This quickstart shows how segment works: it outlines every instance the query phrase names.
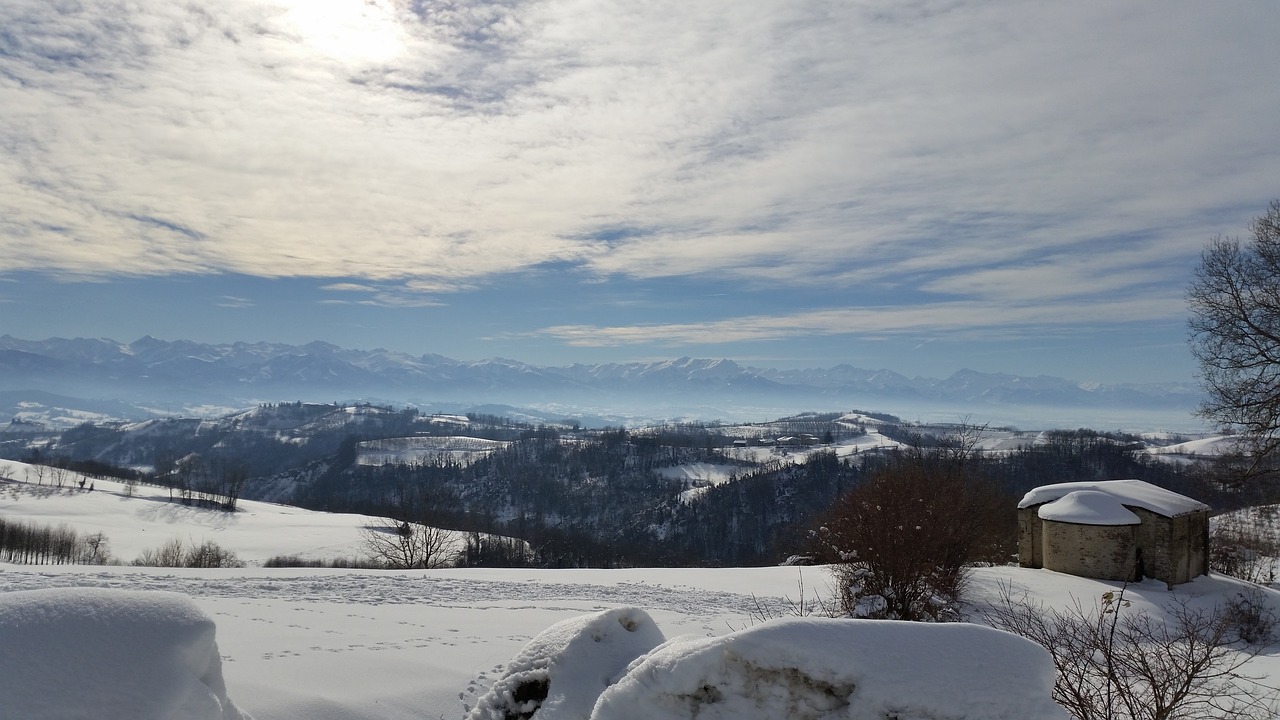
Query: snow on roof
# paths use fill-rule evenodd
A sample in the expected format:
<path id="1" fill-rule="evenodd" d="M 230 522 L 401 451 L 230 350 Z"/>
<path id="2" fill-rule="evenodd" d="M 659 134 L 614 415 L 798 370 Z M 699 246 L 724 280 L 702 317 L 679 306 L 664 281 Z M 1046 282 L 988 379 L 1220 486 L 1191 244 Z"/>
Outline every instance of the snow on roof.
<path id="1" fill-rule="evenodd" d="M 1108 481 L 1060 483 L 1042 486 L 1029 491 L 1018 505 L 1020 509 L 1053 502 L 1078 491 L 1098 491 L 1112 496 L 1124 506 L 1141 508 L 1169 518 L 1194 512 L 1210 510 L 1208 505 L 1182 495 L 1137 479 L 1125 479 Z"/>
<path id="2" fill-rule="evenodd" d="M 1077 490 L 1051 502 L 1041 505 L 1037 513 L 1040 519 L 1089 525 L 1129 525 L 1140 524 L 1140 518 L 1124 506 L 1120 499 L 1109 493 L 1096 490 Z"/>

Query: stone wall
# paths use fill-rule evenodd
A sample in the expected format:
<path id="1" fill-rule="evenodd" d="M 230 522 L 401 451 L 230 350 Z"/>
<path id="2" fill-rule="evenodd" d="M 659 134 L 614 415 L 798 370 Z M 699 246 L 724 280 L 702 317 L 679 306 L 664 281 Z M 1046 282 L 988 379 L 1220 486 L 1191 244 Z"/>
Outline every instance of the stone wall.
<path id="1" fill-rule="evenodd" d="M 1170 519 L 1140 508 L 1130 508 L 1142 521 L 1138 535 L 1138 546 L 1142 552 L 1143 576 L 1159 579 L 1171 584 L 1175 582 L 1185 582 L 1185 580 L 1171 580 L 1176 574 L 1175 569 L 1185 554 L 1175 542 L 1174 521 Z"/>
<path id="2" fill-rule="evenodd" d="M 1132 579 L 1135 563 L 1139 525 L 1086 525 L 1042 520 L 1043 566 L 1049 569 L 1082 577 L 1117 580 Z"/>
<path id="3" fill-rule="evenodd" d="M 1144 553 L 1145 576 L 1162 580 L 1171 585 L 1183 583 L 1208 572 L 1208 513 L 1194 513 L 1170 519 L 1139 509 L 1133 509 L 1143 520 L 1143 529 L 1138 542 Z"/>
<path id="4" fill-rule="evenodd" d="M 1019 509 L 1019 564 L 1024 567 L 1043 568 L 1090 578 L 1117 580 L 1134 579 L 1140 550 L 1143 576 L 1161 580 L 1171 585 L 1185 582 L 1208 572 L 1208 513 L 1196 513 L 1170 518 L 1136 507 L 1128 507 L 1142 520 L 1140 525 L 1100 526 L 1044 521 L 1037 516 L 1039 506 Z"/>
<path id="5" fill-rule="evenodd" d="M 1019 535 L 1018 540 L 1019 564 L 1023 567 L 1039 568 L 1043 567 L 1042 547 L 1042 522 L 1037 514 L 1039 506 L 1018 509 L 1018 521 Z"/>

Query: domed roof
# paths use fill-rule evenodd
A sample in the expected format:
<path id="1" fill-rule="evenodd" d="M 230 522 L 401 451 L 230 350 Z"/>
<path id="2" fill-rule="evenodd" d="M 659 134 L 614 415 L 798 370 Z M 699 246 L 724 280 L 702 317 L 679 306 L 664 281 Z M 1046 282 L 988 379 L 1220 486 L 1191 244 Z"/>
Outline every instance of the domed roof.
<path id="1" fill-rule="evenodd" d="M 1091 525 L 1131 525 L 1140 524 L 1140 518 L 1124 506 L 1120 499 L 1109 493 L 1097 490 L 1078 490 L 1069 493 L 1054 501 L 1041 505 L 1037 514 L 1042 520 Z"/>

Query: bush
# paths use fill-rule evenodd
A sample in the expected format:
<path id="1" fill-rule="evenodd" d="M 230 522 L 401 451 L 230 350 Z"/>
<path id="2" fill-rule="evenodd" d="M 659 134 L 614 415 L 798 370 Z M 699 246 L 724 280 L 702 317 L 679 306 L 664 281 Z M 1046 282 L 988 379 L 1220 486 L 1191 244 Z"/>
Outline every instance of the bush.
<path id="1" fill-rule="evenodd" d="M 1268 643 L 1273 639 L 1278 620 L 1276 615 L 1269 606 L 1261 589 L 1254 587 L 1240 592 L 1226 603 L 1224 619 L 1240 641 L 1250 644 Z"/>
<path id="2" fill-rule="evenodd" d="M 1094 606 L 1087 608 L 1078 603 L 1065 610 L 1045 608 L 1042 604 L 1013 598 L 1009 586 L 1003 587 L 999 601 L 990 605 L 985 615 L 989 624 L 1039 643 L 1049 651 L 1057 672 L 1053 697 L 1077 720 L 1173 720 L 1177 718 L 1234 718 L 1239 720 L 1271 718 L 1277 708 L 1275 693 L 1255 683 L 1257 679 L 1243 674 L 1243 666 L 1263 648 L 1260 644 L 1238 649 L 1231 646 L 1237 636 L 1243 636 L 1239 619 L 1230 607 L 1199 611 L 1180 601 L 1164 608 L 1163 618 L 1132 609 L 1123 592 L 1106 592 Z M 1249 610 L 1255 620 L 1270 616 L 1270 610 L 1264 611 L 1260 601 Z"/>
<path id="3" fill-rule="evenodd" d="M 837 501 L 821 520 L 814 534 L 816 559 L 832 564 L 840 609 L 849 616 L 932 621 L 955 619 L 954 606 L 964 584 L 966 565 L 977 562 L 1005 562 L 1012 551 L 1016 527 L 1015 502 L 1001 494 L 992 482 L 974 472 L 963 457 L 941 452 L 913 452 L 905 454 Z"/>
<path id="4" fill-rule="evenodd" d="M 173 538 L 158 549 L 146 549 L 132 562 L 134 566 L 205 568 L 235 568 L 244 567 L 245 563 L 239 560 L 234 552 L 222 548 L 213 541 L 208 541 L 189 547 L 185 546 L 180 538 Z"/>
<path id="5" fill-rule="evenodd" d="M 304 558 L 298 555 L 283 555 L 270 557 L 262 566 L 270 568 L 330 568 L 353 569 L 378 569 L 383 566 L 367 560 L 345 557 L 335 557 L 329 560 L 312 559 Z"/>
<path id="6" fill-rule="evenodd" d="M 184 566 L 191 568 L 229 568 L 244 567 L 244 563 L 238 559 L 234 552 L 222 548 L 213 541 L 206 541 L 188 549 L 184 558 Z"/>
<path id="7" fill-rule="evenodd" d="M 1215 518 L 1210 545 L 1210 567 L 1213 571 L 1242 579 L 1253 583 L 1268 584 L 1276 581 L 1275 558 L 1280 556 L 1280 532 L 1276 527 L 1276 506 L 1249 508 Z"/>

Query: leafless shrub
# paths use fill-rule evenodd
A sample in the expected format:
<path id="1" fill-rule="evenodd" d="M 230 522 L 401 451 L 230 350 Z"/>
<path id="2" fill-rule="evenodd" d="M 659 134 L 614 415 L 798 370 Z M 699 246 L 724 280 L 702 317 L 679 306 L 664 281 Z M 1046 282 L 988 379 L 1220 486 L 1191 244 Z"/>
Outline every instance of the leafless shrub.
<path id="1" fill-rule="evenodd" d="M 164 567 L 213 568 L 230 568 L 243 567 L 244 563 L 231 551 L 221 547 L 212 541 L 205 541 L 197 545 L 187 546 L 176 536 L 157 549 L 146 549 L 131 563 L 136 566 Z"/>
<path id="2" fill-rule="evenodd" d="M 750 624 L 762 623 L 771 620 L 784 617 L 839 617 L 845 614 L 834 600 L 830 600 L 815 592 L 810 595 L 805 586 L 802 572 L 797 578 L 797 600 L 789 596 L 782 598 L 781 604 L 765 602 L 753 595 L 753 609 L 750 613 Z"/>
<path id="3" fill-rule="evenodd" d="M 195 568 L 228 568 L 243 567 L 244 563 L 237 557 L 235 553 L 220 546 L 215 542 L 207 540 L 197 545 L 190 547 L 184 555 L 184 567 Z"/>
<path id="4" fill-rule="evenodd" d="M 1280 556 L 1280 530 L 1276 526 L 1277 515 L 1275 506 L 1264 506 L 1245 509 L 1215 518 L 1210 545 L 1210 566 L 1213 571 L 1242 579 L 1256 584 L 1270 584 L 1276 581 L 1275 559 Z"/>
<path id="5" fill-rule="evenodd" d="M 1256 586 L 1240 592 L 1225 604 L 1225 620 L 1240 641 L 1250 644 L 1265 644 L 1274 639 L 1275 629 L 1280 621 L 1267 602 L 1262 590 Z"/>
<path id="6" fill-rule="evenodd" d="M 861 617 L 935 621 L 956 619 L 955 602 L 964 587 L 966 568 L 971 563 L 1001 561 L 1010 553 L 1016 524 L 1012 501 L 1001 494 L 995 485 L 977 473 L 965 454 L 948 447 L 937 450 L 912 450 L 839 499 L 822 518 L 814 535 L 816 559 L 831 564 L 838 596 L 836 600 L 844 614 Z"/>
<path id="7" fill-rule="evenodd" d="M 1057 670 L 1053 696 L 1076 720 L 1173 720 L 1177 718 L 1271 718 L 1277 708 L 1276 692 L 1256 684 L 1258 679 L 1242 672 L 1248 661 L 1260 651 L 1261 645 L 1234 646 L 1235 624 L 1228 609 L 1198 610 L 1179 600 L 1165 608 L 1163 619 L 1133 608 L 1122 591 L 1105 593 L 1095 604 L 1087 607 L 1078 602 L 1065 609 L 1047 608 L 1041 603 L 1013 597 L 1010 587 L 1003 587 L 999 600 L 990 604 L 985 614 L 991 625 L 1034 641 L 1048 649 Z"/>
<path id="8" fill-rule="evenodd" d="M 263 567 L 270 568 L 315 568 L 376 569 L 382 567 L 366 559 L 338 556 L 327 560 L 304 558 L 296 554 L 274 556 L 263 562 Z"/>

